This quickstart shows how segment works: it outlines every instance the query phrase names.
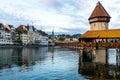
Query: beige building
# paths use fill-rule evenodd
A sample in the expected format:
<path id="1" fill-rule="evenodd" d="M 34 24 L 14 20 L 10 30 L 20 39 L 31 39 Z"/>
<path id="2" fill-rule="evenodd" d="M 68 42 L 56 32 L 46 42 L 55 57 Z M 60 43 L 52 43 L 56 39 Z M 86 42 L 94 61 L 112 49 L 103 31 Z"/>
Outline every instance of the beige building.
<path id="1" fill-rule="evenodd" d="M 26 25 L 20 25 L 17 29 L 17 30 L 20 34 L 20 38 L 23 44 L 28 44 L 29 41 L 27 40 L 29 39 L 28 36 L 28 31 L 26 27 L 24 26 Z"/>

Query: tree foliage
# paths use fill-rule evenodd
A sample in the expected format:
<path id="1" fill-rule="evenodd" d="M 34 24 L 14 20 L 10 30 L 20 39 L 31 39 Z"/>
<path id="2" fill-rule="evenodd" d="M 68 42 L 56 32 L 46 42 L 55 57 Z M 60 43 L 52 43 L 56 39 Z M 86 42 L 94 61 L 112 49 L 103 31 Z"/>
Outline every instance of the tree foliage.
<path id="1" fill-rule="evenodd" d="M 59 38 L 60 41 L 64 41 L 65 39 L 65 37 L 61 36 Z"/>

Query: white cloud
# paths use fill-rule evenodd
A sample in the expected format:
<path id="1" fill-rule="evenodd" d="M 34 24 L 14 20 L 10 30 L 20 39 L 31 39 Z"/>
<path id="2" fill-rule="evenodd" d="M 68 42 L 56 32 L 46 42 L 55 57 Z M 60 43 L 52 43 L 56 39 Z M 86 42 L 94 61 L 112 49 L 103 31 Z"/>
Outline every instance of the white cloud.
<path id="1" fill-rule="evenodd" d="M 41 27 L 36 27 L 38 26 L 46 26 L 44 29 L 46 31 L 52 31 L 53 28 L 52 27 L 50 28 L 46 27 L 49 26 L 55 26 L 55 31 L 58 32 L 71 32 L 68 30 L 72 30 L 80 29 L 80 32 L 84 32 L 89 29 L 90 26 L 89 25 L 88 19 L 90 15 L 95 7 L 97 2 L 98 2 L 97 0 L 91 1 L 93 0 L 3 0 L 1 4 L 0 2 L 0 10 L 4 11 L 4 13 L 2 14 L 2 12 L 0 13 L 1 15 L 8 14 L 10 16 L 2 17 L 6 19 L 4 20 L 0 19 L 1 21 L 5 21 L 3 23 L 9 22 L 7 18 L 7 17 L 11 16 L 15 18 L 11 18 L 10 20 L 13 20 L 12 23 L 17 24 L 22 24 L 26 22 L 26 24 L 34 22 L 33 23 L 34 25 L 38 25 L 37 26 L 35 27 L 39 28 Z M 119 8 L 120 10 L 119 5 L 120 4 L 119 0 L 110 1 L 106 0 L 100 0 L 100 1 L 111 16 L 112 17 L 111 20 L 110 24 L 111 28 L 118 28 L 120 23 L 116 21 L 119 21 L 120 19 L 120 17 L 119 12 L 120 14 Z M 82 28 L 83 31 L 81 31 Z M 75 30 L 74 32 L 76 32 Z"/>

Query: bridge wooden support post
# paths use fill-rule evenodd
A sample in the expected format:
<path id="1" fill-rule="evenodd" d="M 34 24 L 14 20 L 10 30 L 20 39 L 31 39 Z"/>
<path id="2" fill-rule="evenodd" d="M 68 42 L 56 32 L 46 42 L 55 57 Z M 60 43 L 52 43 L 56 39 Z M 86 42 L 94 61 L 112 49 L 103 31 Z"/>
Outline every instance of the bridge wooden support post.
<path id="1" fill-rule="evenodd" d="M 116 51 L 116 65 L 120 65 L 119 58 L 120 60 L 120 49 L 117 48 Z"/>
<path id="2" fill-rule="evenodd" d="M 92 61 L 93 63 L 96 57 L 96 52 L 94 47 L 93 47 L 89 50 L 91 50 Z"/>
<path id="3" fill-rule="evenodd" d="M 95 48 L 92 48 L 92 54 L 95 58 L 96 53 Z"/>
<path id="4" fill-rule="evenodd" d="M 82 62 L 83 54 L 83 49 L 80 49 L 79 58 L 79 62 L 81 63 Z"/>
<path id="5" fill-rule="evenodd" d="M 83 65 L 83 61 L 82 63 L 83 59 L 83 48 L 80 47 L 79 51 L 80 49 L 79 56 L 79 60 L 78 69 L 78 73 L 82 73 L 81 72 Z"/>
<path id="6" fill-rule="evenodd" d="M 106 50 L 106 63 L 108 66 L 109 54 L 108 49 L 104 49 Z"/>

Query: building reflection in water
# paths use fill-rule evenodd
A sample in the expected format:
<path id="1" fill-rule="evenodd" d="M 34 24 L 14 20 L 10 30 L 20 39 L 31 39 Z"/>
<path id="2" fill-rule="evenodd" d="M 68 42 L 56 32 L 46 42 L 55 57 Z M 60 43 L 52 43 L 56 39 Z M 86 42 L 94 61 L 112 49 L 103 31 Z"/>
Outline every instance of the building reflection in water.
<path id="1" fill-rule="evenodd" d="M 84 49 L 80 51 L 79 60 L 79 65 L 78 65 L 79 67 L 78 72 L 83 75 L 87 77 L 85 78 L 88 78 L 94 80 L 104 80 L 109 79 L 107 80 L 112 79 L 116 79 L 114 80 L 118 79 L 116 80 L 120 79 L 120 62 L 119 64 L 120 60 L 120 51 L 118 50 L 116 50 L 116 64 L 110 64 L 109 61 L 109 50 L 107 49 L 101 49 L 97 50 L 89 49 Z"/>
<path id="2" fill-rule="evenodd" d="M 53 65 L 54 63 L 54 45 L 53 47 L 49 47 L 48 50 L 49 53 L 50 51 L 51 55 L 51 61 Z"/>
<path id="3" fill-rule="evenodd" d="M 35 51 L 31 48 L 27 49 L 29 48 L 17 48 L 19 49 L 14 49 L 14 52 L 12 54 L 12 58 L 13 56 L 12 61 L 19 66 L 24 66 L 22 65 L 26 66 L 29 66 L 33 64 L 34 64 L 34 52 L 32 51 Z"/>
<path id="4" fill-rule="evenodd" d="M 4 67 L 3 66 L 8 68 L 11 67 L 12 61 L 12 55 L 11 57 L 13 50 L 12 49 L 8 49 L 0 48 L 0 69 Z"/>
<path id="5" fill-rule="evenodd" d="M 40 47 L 42 48 L 6 48 L 8 49 L 4 48 L 0 48 L 0 69 L 5 68 L 11 68 L 13 66 L 21 66 L 28 67 L 36 64 L 36 62 L 40 64 L 41 60 L 42 61 L 47 57 L 45 53 L 48 52 L 48 47 L 42 47 L 44 48 Z"/>

